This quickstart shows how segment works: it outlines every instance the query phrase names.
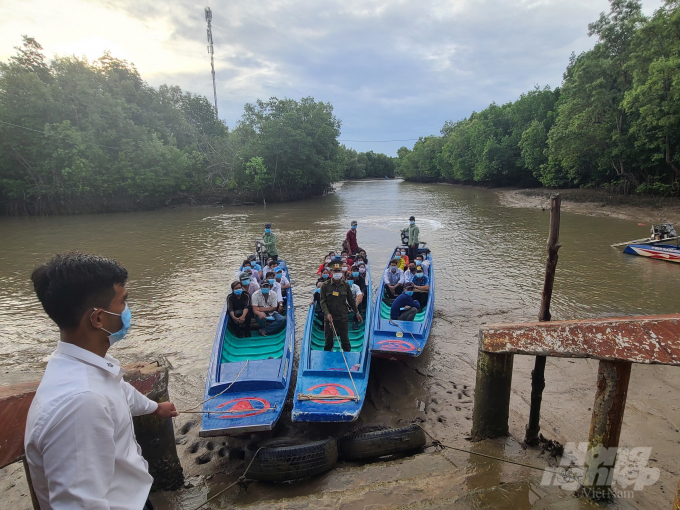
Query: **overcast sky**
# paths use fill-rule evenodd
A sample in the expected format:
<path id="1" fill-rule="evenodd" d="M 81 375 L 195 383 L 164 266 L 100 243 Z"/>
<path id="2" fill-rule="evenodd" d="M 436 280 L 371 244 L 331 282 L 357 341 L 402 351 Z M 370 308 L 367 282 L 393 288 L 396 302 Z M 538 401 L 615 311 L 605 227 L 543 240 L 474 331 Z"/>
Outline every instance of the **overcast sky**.
<path id="1" fill-rule="evenodd" d="M 231 127 L 239 120 L 245 103 L 274 96 L 298 99 L 307 96 L 333 104 L 336 116 L 342 121 L 341 142 L 360 151 L 372 150 L 393 155 L 402 144 L 411 147 L 419 136 L 437 134 L 445 121 L 461 119 L 493 102 L 510 102 L 535 85 L 559 86 L 571 51 L 580 52 L 592 47 L 595 41 L 587 36 L 587 24 L 609 9 L 607 0 L 215 0 L 211 0 L 216 66 L 219 116 Z M 20 2 L 0 1 L 0 60 L 6 61 L 25 34 L 37 38 L 48 56 L 73 54 L 95 59 L 108 49 L 114 56 L 133 62 L 150 85 L 171 84 L 213 98 L 203 5 L 189 0 L 24 0 Z M 643 0 L 644 11 L 650 14 L 662 4 L 662 0 Z"/>

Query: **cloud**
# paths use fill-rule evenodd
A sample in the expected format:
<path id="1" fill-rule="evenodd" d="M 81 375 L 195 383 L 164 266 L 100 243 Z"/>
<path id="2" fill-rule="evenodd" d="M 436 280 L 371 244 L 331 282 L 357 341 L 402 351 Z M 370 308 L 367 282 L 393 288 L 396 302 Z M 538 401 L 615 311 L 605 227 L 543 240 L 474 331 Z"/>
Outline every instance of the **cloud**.
<path id="1" fill-rule="evenodd" d="M 487 106 L 491 102 L 506 103 L 537 84 L 558 86 L 571 52 L 587 50 L 595 41 L 587 36 L 587 24 L 608 8 L 607 0 L 343 0 L 229 0 L 211 1 L 220 116 L 231 126 L 240 118 L 244 103 L 273 96 L 298 98 L 308 96 L 332 103 L 343 126 L 341 139 L 354 140 L 408 139 L 437 132 L 446 120 L 457 120 Z M 99 36 L 98 47 L 108 40 L 115 44 L 117 56 L 133 62 L 151 84 L 171 83 L 212 98 L 203 6 L 190 0 L 163 2 L 141 0 L 64 0 L 61 11 L 83 7 L 93 23 L 81 24 L 70 33 L 83 32 L 80 39 L 49 35 L 51 41 L 74 52 L 80 40 Z M 358 150 L 372 150 L 395 154 L 397 148 L 414 142 L 372 143 L 347 142 Z M 29 4 L 49 10 L 52 4 L 42 0 L 29 0 Z M 645 1 L 646 12 L 658 7 L 662 0 Z M 0 35 L 0 57 L 8 53 L 4 38 Z M 23 31 L 39 38 L 49 52 L 51 47 L 33 32 Z M 21 4 L 24 14 L 31 7 Z"/>

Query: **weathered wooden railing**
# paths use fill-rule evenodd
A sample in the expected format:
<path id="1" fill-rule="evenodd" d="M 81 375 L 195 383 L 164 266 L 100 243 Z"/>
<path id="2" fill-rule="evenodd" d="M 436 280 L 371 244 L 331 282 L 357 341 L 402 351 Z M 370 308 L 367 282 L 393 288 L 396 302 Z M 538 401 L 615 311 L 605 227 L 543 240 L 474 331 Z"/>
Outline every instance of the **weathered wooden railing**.
<path id="1" fill-rule="evenodd" d="M 141 416 L 133 419 L 136 437 L 142 449 L 142 453 L 149 465 L 149 470 L 154 478 L 153 489 L 172 490 L 180 488 L 183 484 L 183 472 L 177 454 L 172 419 L 161 419 L 154 416 Z M 0 469 L 15 462 L 23 461 L 34 509 L 39 509 L 32 486 L 29 472 L 24 455 L 24 434 L 28 410 L 35 395 L 39 382 L 0 386 Z M 126 371 L 124 378 L 139 391 L 156 402 L 168 401 L 168 367 L 157 362 L 132 364 L 124 367 Z"/>
<path id="2" fill-rule="evenodd" d="M 611 479 L 602 480 L 597 473 L 597 462 L 591 462 L 603 448 L 618 447 L 632 363 L 680 365 L 680 315 L 668 315 L 571 321 L 562 321 L 490 326 L 481 329 L 478 358 L 472 434 L 474 441 L 508 435 L 508 420 L 514 355 L 600 359 L 589 436 L 589 442 L 583 486 L 590 489 L 608 489 L 611 485 Z"/>

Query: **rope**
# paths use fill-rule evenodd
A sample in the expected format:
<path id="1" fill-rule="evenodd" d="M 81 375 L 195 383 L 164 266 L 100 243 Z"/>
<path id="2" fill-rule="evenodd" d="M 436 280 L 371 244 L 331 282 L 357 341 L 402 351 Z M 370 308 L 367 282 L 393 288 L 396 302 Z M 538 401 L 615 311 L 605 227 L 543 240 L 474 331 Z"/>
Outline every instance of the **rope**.
<path id="1" fill-rule="evenodd" d="M 356 397 L 355 401 L 359 402 L 359 395 L 354 381 L 344 353 L 344 349 L 342 347 L 339 336 L 334 326 L 333 322 L 328 321 L 333 330 L 334 336 L 334 340 L 337 340 L 340 347 L 340 351 L 342 355 L 346 368 L 350 378 L 353 385 Z"/>
<path id="2" fill-rule="evenodd" d="M 361 399 L 357 396 L 332 395 L 306 394 L 301 393 L 296 397 L 300 401 L 328 400 L 353 400 L 357 402 Z"/>
<path id="3" fill-rule="evenodd" d="M 204 412 L 196 413 L 188 413 L 203 404 L 227 392 L 239 378 L 244 369 L 248 366 L 249 360 L 245 360 L 247 361 L 239 372 L 234 380 L 226 389 L 210 398 L 206 399 L 198 404 L 185 410 L 178 411 L 178 415 L 183 413 L 188 414 L 205 414 Z M 220 414 L 224 414 L 223 412 Z"/>
<path id="4" fill-rule="evenodd" d="M 401 330 L 402 334 L 406 333 L 399 325 L 392 320 L 391 320 L 388 322 L 392 325 L 396 326 Z M 408 332 L 411 336 L 414 342 L 416 342 L 416 340 L 414 336 L 411 332 Z"/>
<path id="5" fill-rule="evenodd" d="M 237 480 L 224 489 L 220 491 L 192 510 L 197 510 L 201 508 L 211 501 L 215 499 L 234 486 L 238 484 L 242 487 L 246 487 L 250 482 L 246 479 L 246 475 L 252 464 L 261 450 L 267 447 L 260 447 L 258 449 L 243 473 Z"/>
<path id="6" fill-rule="evenodd" d="M 423 431 L 432 441 L 432 446 L 442 448 L 446 448 L 473 455 L 475 455 L 506 463 L 512 464 L 544 472 L 546 471 L 563 477 L 568 477 L 577 482 L 581 485 L 579 480 L 573 475 L 563 472 L 555 471 L 550 469 L 514 461 L 468 450 L 444 444 L 433 436 L 418 423 L 414 423 L 419 427 L 423 430 Z"/>

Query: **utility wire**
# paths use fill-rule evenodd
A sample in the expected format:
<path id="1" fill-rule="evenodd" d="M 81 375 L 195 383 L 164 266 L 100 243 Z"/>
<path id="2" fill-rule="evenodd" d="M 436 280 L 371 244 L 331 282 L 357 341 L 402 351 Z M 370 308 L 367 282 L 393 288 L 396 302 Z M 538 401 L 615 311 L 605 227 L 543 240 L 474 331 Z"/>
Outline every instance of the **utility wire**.
<path id="1" fill-rule="evenodd" d="M 337 141 L 344 142 L 358 142 L 373 143 L 394 142 L 416 141 L 420 139 L 421 138 L 414 138 L 412 139 L 406 139 L 384 140 L 356 140 L 340 139 Z"/>
<path id="2" fill-rule="evenodd" d="M 61 138 L 66 139 L 66 137 L 56 133 L 52 133 L 48 134 L 42 131 L 27 127 L 0 120 L 0 123 L 12 126 L 18 128 L 39 133 L 43 134 L 45 136 L 55 136 Z M 122 151 L 123 149 L 121 148 L 101 145 L 90 142 L 85 142 L 99 147 Z"/>

